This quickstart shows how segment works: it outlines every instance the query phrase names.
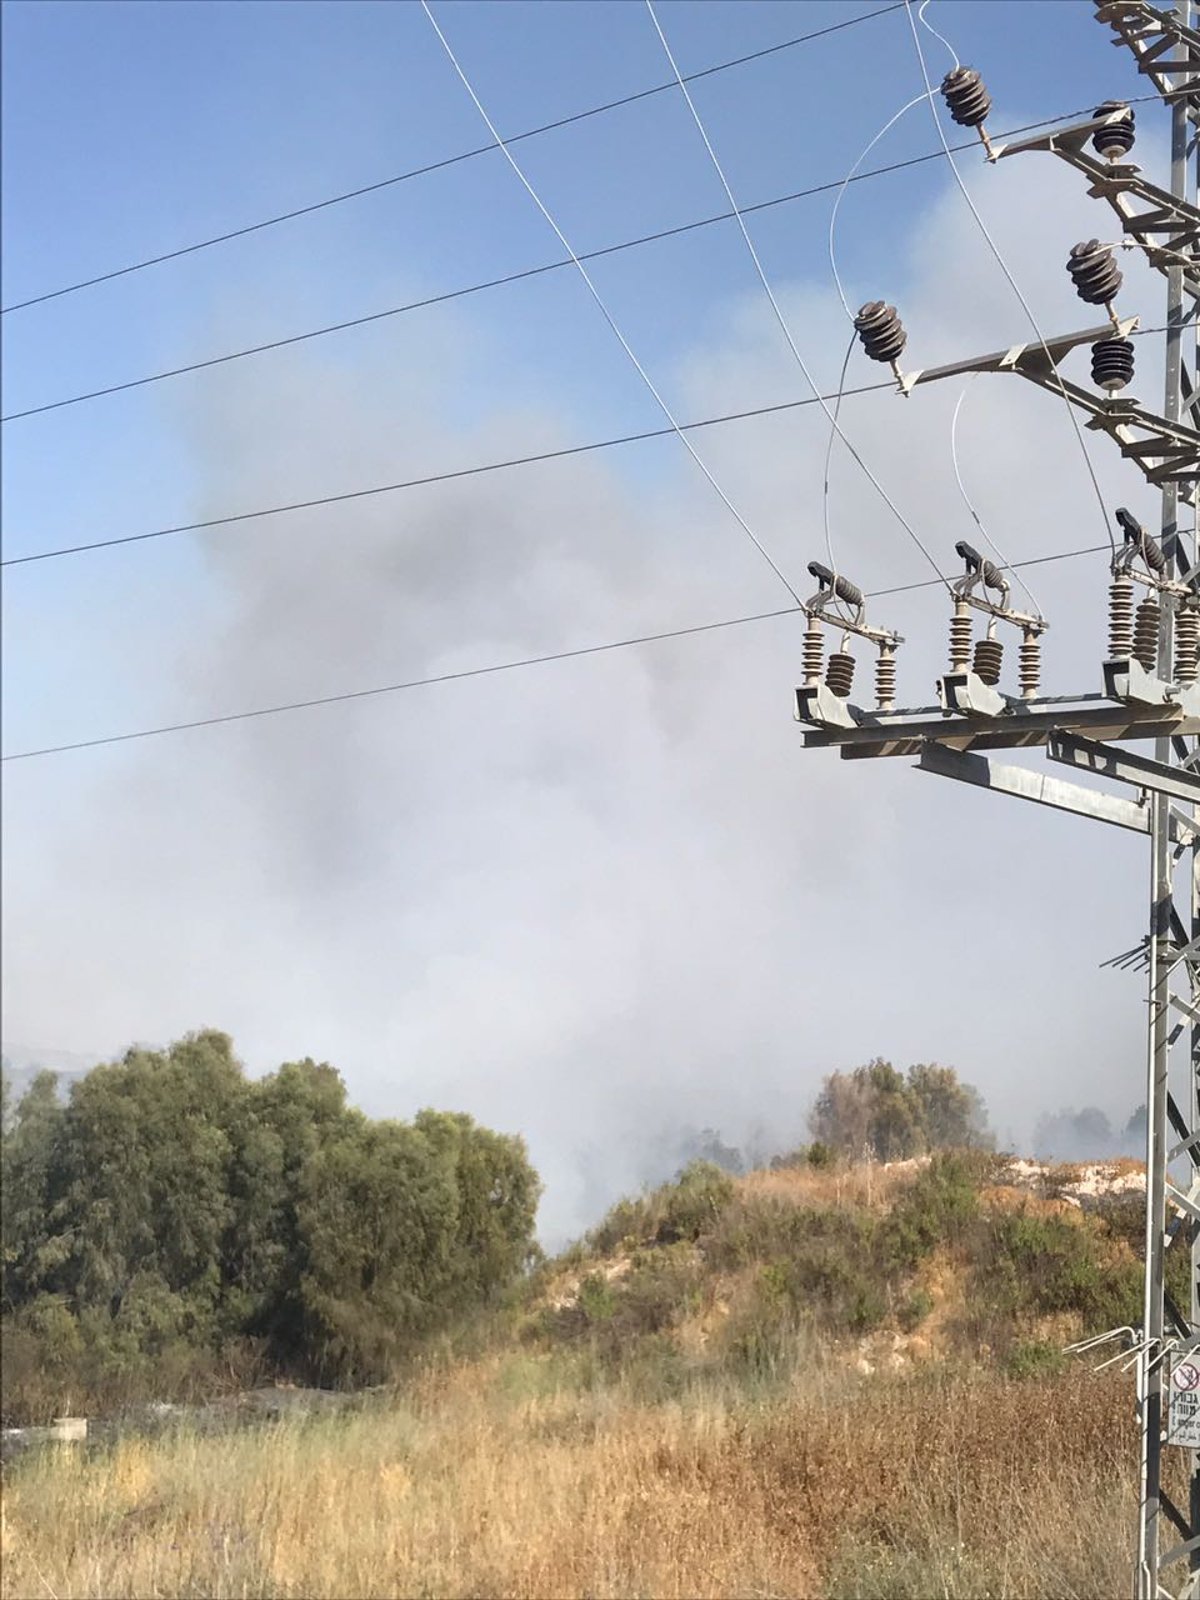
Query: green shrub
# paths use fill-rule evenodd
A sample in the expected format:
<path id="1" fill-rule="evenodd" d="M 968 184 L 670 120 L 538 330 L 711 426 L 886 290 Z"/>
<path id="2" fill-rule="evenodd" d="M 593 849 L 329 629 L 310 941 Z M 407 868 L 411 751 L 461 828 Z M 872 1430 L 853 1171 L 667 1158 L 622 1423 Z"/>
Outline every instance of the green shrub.
<path id="1" fill-rule="evenodd" d="M 980 1213 L 979 1193 L 981 1169 L 978 1159 L 959 1153 L 943 1153 L 936 1155 L 901 1194 L 883 1224 L 881 1240 L 885 1267 L 890 1270 L 911 1271 L 939 1245 L 959 1245 Z"/>
<path id="2" fill-rule="evenodd" d="M 803 1324 L 788 1296 L 770 1276 L 776 1269 L 766 1268 L 751 1296 L 736 1308 L 722 1329 L 718 1353 L 723 1370 L 738 1382 L 775 1384 L 789 1379 L 807 1348 Z"/>
<path id="3" fill-rule="evenodd" d="M 627 1198 L 620 1200 L 613 1206 L 599 1224 L 588 1233 L 585 1247 L 592 1252 L 604 1255 L 610 1254 L 629 1241 L 640 1242 L 648 1235 L 650 1210 L 647 1198 Z"/>
<path id="4" fill-rule="evenodd" d="M 662 1244 L 686 1240 L 694 1241 L 712 1229 L 735 1194 L 735 1184 L 729 1174 L 711 1162 L 695 1161 L 683 1169 L 673 1184 L 664 1186 L 658 1193 L 660 1216 L 654 1237 Z"/>
<path id="5" fill-rule="evenodd" d="M 1002 1368 L 1008 1376 L 1018 1379 L 1035 1378 L 1057 1375 L 1065 1369 L 1066 1358 L 1062 1350 L 1048 1342 L 1034 1340 L 1030 1341 L 1018 1341 L 1007 1353 L 1002 1362 Z"/>
<path id="6" fill-rule="evenodd" d="M 934 1303 L 928 1293 L 920 1288 L 915 1288 L 903 1299 L 897 1308 L 896 1319 L 902 1331 L 913 1332 L 933 1310 Z"/>
<path id="7" fill-rule="evenodd" d="M 593 1272 L 583 1277 L 578 1290 L 577 1303 L 588 1325 L 610 1321 L 614 1313 L 616 1302 L 612 1286 L 601 1273 Z"/>
<path id="8" fill-rule="evenodd" d="M 1108 1327 L 1135 1324 L 1140 1316 L 1141 1266 L 1137 1261 L 1105 1259 L 1104 1230 L 1085 1218 L 1077 1221 L 1058 1216 L 1040 1216 L 1022 1211 L 992 1217 L 976 1269 L 977 1293 L 991 1308 L 1014 1315 L 1072 1313 L 1079 1315 L 1085 1332 L 1099 1331 Z"/>

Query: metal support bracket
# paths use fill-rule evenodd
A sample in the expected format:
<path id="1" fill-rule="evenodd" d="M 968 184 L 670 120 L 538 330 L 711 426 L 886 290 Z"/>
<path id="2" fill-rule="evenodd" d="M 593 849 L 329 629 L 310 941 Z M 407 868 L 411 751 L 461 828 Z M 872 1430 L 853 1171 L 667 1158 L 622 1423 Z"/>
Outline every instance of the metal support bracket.
<path id="1" fill-rule="evenodd" d="M 948 749 L 941 744 L 929 743 L 921 753 L 916 769 L 1014 796 L 1045 806 L 1111 824 L 1146 835 L 1149 831 L 1149 809 L 1142 804 L 1086 788 L 1035 770 L 990 761 L 984 756 Z"/>
<path id="2" fill-rule="evenodd" d="M 1098 740 L 1148 739 L 1200 733 L 1200 719 L 1187 717 L 1178 707 L 1110 703 L 1098 695 L 1023 702 L 1010 706 L 1004 715 L 950 717 L 938 707 L 862 714 L 861 724 L 813 727 L 803 734 L 806 748 L 838 745 L 845 759 L 897 756 L 918 756 L 930 741 L 955 749 L 998 749 L 1042 745 L 1051 733 L 1064 729 L 1085 733 Z"/>
<path id="3" fill-rule="evenodd" d="M 846 700 L 837 695 L 823 683 L 797 686 L 795 691 L 796 701 L 795 720 L 817 727 L 853 728 L 859 726 L 862 714 Z"/>
<path id="4" fill-rule="evenodd" d="M 1200 478 L 1200 432 L 1181 421 L 1152 412 L 1134 398 L 1101 396 L 1071 381 L 1058 371 L 1059 364 L 1072 349 L 1117 336 L 1126 337 L 1138 326 L 1138 318 L 1124 318 L 1115 329 L 1112 323 L 935 367 L 904 374 L 900 386 L 907 395 L 918 385 L 975 372 L 1012 372 L 1061 397 L 1087 415 L 1086 428 L 1106 433 L 1119 448 L 1122 456 L 1135 462 L 1149 483 L 1160 485 L 1172 483 L 1189 490 Z"/>
<path id="5" fill-rule="evenodd" d="M 1166 794 L 1185 801 L 1200 803 L 1200 775 L 1158 761 L 1112 745 L 1103 743 L 1057 728 L 1049 734 L 1046 743 L 1046 752 L 1049 759 L 1116 781 Z"/>
<path id="6" fill-rule="evenodd" d="M 1135 657 L 1108 660 L 1102 665 L 1106 692 L 1110 698 L 1125 703 L 1153 706 L 1161 706 L 1172 702 L 1170 686 L 1161 679 L 1148 672 Z"/>
<path id="7" fill-rule="evenodd" d="M 948 673 L 938 680 L 939 699 L 945 710 L 964 715 L 980 715 L 990 717 L 998 717 L 1008 710 L 1010 701 L 971 670 Z"/>
<path id="8" fill-rule="evenodd" d="M 1115 112 L 1027 139 L 994 147 L 994 160 L 1035 150 L 1055 154 L 1090 180 L 1089 195 L 1106 200 L 1117 214 L 1126 236 L 1141 246 L 1150 265 L 1164 273 L 1180 267 L 1184 291 L 1200 299 L 1200 258 L 1196 255 L 1200 229 L 1200 211 L 1188 201 L 1148 181 L 1134 163 L 1102 160 L 1086 147 L 1093 134 L 1121 116 L 1122 112 Z"/>

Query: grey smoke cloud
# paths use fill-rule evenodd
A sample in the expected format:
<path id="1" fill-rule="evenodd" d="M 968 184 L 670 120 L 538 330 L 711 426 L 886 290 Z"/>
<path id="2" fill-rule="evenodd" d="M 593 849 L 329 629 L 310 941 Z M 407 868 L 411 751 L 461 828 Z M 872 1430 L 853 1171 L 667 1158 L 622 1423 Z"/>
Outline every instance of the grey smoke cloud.
<path id="1" fill-rule="evenodd" d="M 425 1104 L 452 1106 L 526 1135 L 548 1186 L 542 1228 L 559 1239 L 643 1173 L 658 1129 L 715 1126 L 736 1144 L 757 1128 L 794 1141 L 822 1073 L 872 1057 L 952 1062 L 985 1093 L 996 1123 L 1025 1137 L 1040 1112 L 1068 1103 L 1102 1104 L 1121 1120 L 1142 1096 L 1138 980 L 1097 972 L 1098 961 L 1135 941 L 1143 924 L 1144 854 L 1138 841 L 911 773 L 906 762 L 850 763 L 803 749 L 790 714 L 802 626 L 784 621 L 9 770 L 5 1032 L 73 1049 L 108 1048 L 212 1023 L 230 1030 L 253 1071 L 303 1053 L 331 1059 L 370 1112 L 406 1116 Z M 121 638 L 171 719 L 350 689 L 786 604 L 783 592 L 678 447 L 665 443 L 421 490 L 204 535 L 174 622 Z M 313 349 L 240 366 L 176 404 L 202 489 L 195 515 L 411 474 L 574 441 L 553 400 L 509 412 L 493 389 L 497 357 L 471 317 L 443 315 L 387 328 L 361 361 Z M 963 472 L 986 524 L 1013 559 L 1099 542 L 1104 532 L 1062 407 L 1014 379 L 973 383 L 961 428 Z M 899 298 L 917 365 L 1025 339 L 1027 324 L 954 193 L 915 222 L 879 281 L 851 285 L 852 298 Z M 823 552 L 819 495 L 827 429 L 813 409 L 694 436 L 722 482 L 798 585 L 806 559 Z M 971 177 L 990 224 L 1048 332 L 1089 321 L 1061 270 L 1068 246 L 1107 224 L 1070 173 L 1034 163 Z M 903 401 L 888 393 L 846 402 L 844 425 L 945 567 L 972 527 L 954 484 L 947 439 L 957 389 Z M 663 385 L 689 417 L 797 396 L 803 390 L 766 308 L 749 290 Z M 1047 687 L 1099 688 L 1106 564 L 1096 557 L 1033 570 L 1029 578 L 1049 618 Z M 931 574 L 843 452 L 834 450 L 832 495 L 838 565 L 873 588 Z M 927 705 L 942 658 L 947 605 L 932 589 L 879 602 L 875 615 L 902 630 L 901 699 Z M 779 282 L 781 297 L 815 375 L 835 383 L 849 330 L 826 282 Z M 1138 476 L 1091 443 L 1110 500 L 1154 516 Z M 1159 282 L 1127 264 L 1130 307 L 1157 321 Z M 536 339 L 536 295 L 514 302 Z"/>

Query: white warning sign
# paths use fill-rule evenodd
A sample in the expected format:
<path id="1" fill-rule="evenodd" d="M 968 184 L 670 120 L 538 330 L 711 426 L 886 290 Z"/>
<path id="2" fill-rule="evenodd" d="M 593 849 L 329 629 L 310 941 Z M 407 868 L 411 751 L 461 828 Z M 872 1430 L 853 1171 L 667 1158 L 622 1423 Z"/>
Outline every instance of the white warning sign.
<path id="1" fill-rule="evenodd" d="M 1177 1359 L 1172 1365 L 1170 1373 L 1167 1443 L 1191 1449 L 1200 1449 L 1200 1356 Z"/>

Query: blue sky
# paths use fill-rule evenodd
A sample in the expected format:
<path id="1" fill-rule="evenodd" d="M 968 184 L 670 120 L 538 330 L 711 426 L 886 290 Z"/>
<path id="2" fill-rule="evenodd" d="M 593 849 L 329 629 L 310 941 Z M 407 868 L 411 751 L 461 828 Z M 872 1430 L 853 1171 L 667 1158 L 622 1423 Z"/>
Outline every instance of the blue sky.
<path id="1" fill-rule="evenodd" d="M 4 297 L 5 305 L 486 142 L 486 132 L 416 4 L 25 4 L 4 7 Z M 4 410 L 12 411 L 532 266 L 562 252 L 498 153 L 4 318 Z M 194 519 L 201 489 L 178 409 L 199 395 L 218 405 L 232 372 L 221 368 L 6 426 L 3 522 L 8 555 Z M 740 202 L 750 203 L 842 177 L 876 127 L 921 87 L 903 10 L 703 81 L 694 89 Z M 110 643 L 112 618 L 170 607 L 186 628 L 189 584 L 204 581 L 178 542 L 13 572 L 7 593 L 8 749 L 137 725 L 149 707 Z M 656 425 L 659 415 L 573 273 L 563 272 L 467 301 L 463 315 L 481 342 L 469 378 L 438 396 L 449 424 L 546 395 L 581 439 Z M 443 24 L 499 129 L 508 135 L 670 77 L 645 9 L 634 0 L 447 5 Z M 668 93 L 516 147 L 574 247 L 594 248 L 725 209 L 681 97 Z M 965 60 L 983 62 L 996 104 L 1023 121 L 1072 110 L 1112 91 L 1115 61 L 1105 34 L 1075 0 L 946 0 L 931 12 Z M 737 230 L 730 223 L 597 263 L 594 276 L 651 372 L 666 372 L 752 280 Z M 833 0 L 668 2 L 662 19 L 683 70 L 693 71 L 880 8 Z M 921 167 L 859 187 L 844 203 L 839 248 L 848 282 L 864 296 L 904 290 L 896 234 L 945 179 L 938 167 Z M 752 225 L 768 271 L 823 274 L 829 196 L 762 213 Z M 320 357 L 349 372 L 387 344 L 388 324 L 324 340 Z M 934 149 L 932 126 L 919 107 L 875 151 L 880 164 Z M 212 486 L 208 512 L 241 509 Z M 933 71 L 948 65 L 936 40 L 926 38 Z M 628 457 L 635 474 L 665 457 Z"/>
<path id="2" fill-rule="evenodd" d="M 457 500 L 434 489 L 377 513 L 337 507 L 298 523 L 171 539 L 8 570 L 5 588 L 5 749 L 23 748 L 409 675 L 451 657 L 456 666 L 576 643 L 780 603 L 781 590 L 715 514 L 678 443 L 612 452 L 560 502 L 553 473 Z M 4 305 L 487 142 L 479 118 L 417 4 L 23 4 L 3 7 Z M 574 272 L 565 271 L 300 346 L 4 426 L 4 547 L 9 556 L 457 466 L 505 453 L 657 426 L 662 420 Z M 27 944 L 8 981 L 9 1015 L 40 1044 L 103 1050 L 207 1022 L 233 1027 L 258 1067 L 288 1049 L 327 1049 L 367 1095 L 369 1047 L 325 1013 L 289 1031 L 267 1020 L 318 982 L 268 980 L 256 1002 L 205 958 L 156 974 L 145 945 L 192 939 L 179 908 L 232 857 L 252 864 L 226 887 L 252 921 L 280 798 L 260 767 L 277 736 L 261 724 L 8 768 L 9 937 Z M 556 259 L 561 248 L 498 152 L 3 318 L 5 413 Z M 697 82 L 695 99 L 741 204 L 841 178 L 879 126 L 922 87 L 904 10 Z M 641 359 L 681 414 L 736 409 L 805 392 L 757 318 L 753 269 L 731 222 L 596 262 L 593 277 Z M 453 3 L 435 11 L 496 125 L 508 135 L 666 80 L 670 70 L 639 0 Z M 584 251 L 726 209 L 683 100 L 673 91 L 514 146 L 572 245 Z M 939 161 L 853 187 L 843 203 L 838 256 L 851 298 L 919 303 L 944 271 L 959 307 L 940 332 L 990 349 L 1026 334 L 1020 312 L 980 256 L 960 271 L 941 225 L 959 202 Z M 1083 0 L 935 0 L 928 17 L 987 78 L 996 129 L 1076 110 L 1142 86 Z M 434 594 L 426 537 L 451 542 L 491 524 L 520 549 L 552 514 L 569 532 L 580 492 L 626 520 L 620 568 L 573 573 L 578 552 L 539 548 L 508 582 L 494 545 L 471 545 L 458 563 L 465 585 L 425 612 L 333 615 L 340 584 L 332 553 L 352 568 L 372 515 L 413 538 L 402 593 Z M 845 339 L 828 289 L 828 194 L 764 212 L 750 223 L 768 273 L 794 298 L 794 332 L 821 383 L 833 388 Z M 685 73 L 878 9 L 840 0 L 662 0 L 659 17 Z M 544 742 L 480 755 L 480 781 L 509 785 L 469 823 L 483 832 L 516 825 L 512 785 L 542 805 L 569 788 L 582 732 L 516 674 L 457 701 L 503 722 L 527 708 Z M 431 709 L 309 721 L 296 735 L 309 766 L 336 767 L 345 792 L 392 791 L 362 753 L 384 730 L 402 742 L 406 785 L 453 740 Z M 1032 263 L 1046 319 L 1071 321 L 1058 216 L 968 158 L 974 181 L 1006 196 L 995 226 Z M 405 788 L 405 825 L 422 844 L 404 871 L 438 921 L 466 867 L 439 877 L 438 793 L 421 807 Z M 153 833 L 194 775 L 203 801 L 146 850 L 137 896 L 117 845 L 102 871 L 93 854 L 132 803 Z M 659 690 L 601 659 L 589 672 L 586 704 L 622 726 Z M 306 924 L 339 894 L 301 853 L 270 889 Z M 339 825 L 338 800 L 320 795 L 308 820 L 334 858 L 370 858 L 373 833 Z M 436 1056 L 440 1008 L 453 1007 L 457 984 L 430 955 L 415 1033 Z M 722 638 L 671 654 L 675 682 L 720 683 L 732 654 Z M 575 785 L 588 828 L 619 798 L 629 750 Z M 919 107 L 879 143 L 872 166 L 936 149 L 927 108 Z M 429 1094 L 495 1113 L 458 1040 L 458 1066 L 430 1079 Z M 775 535 L 794 540 L 769 458 L 740 466 Z M 98 904 L 113 907 L 112 945 L 101 964 L 61 931 L 94 918 Z M 651 715 L 638 761 L 666 761 L 685 711 Z M 919 450 L 896 443 L 896 411 L 878 447 L 920 496 Z M 892 582 L 926 576 L 920 556 L 904 546 L 879 555 Z M 277 956 L 288 918 L 247 940 L 246 966 Z M 699 857 L 741 848 L 717 803 Z M 531 954 L 529 970 L 477 978 L 511 996 L 546 957 Z M 695 531 L 695 550 L 654 532 L 666 514 Z M 1071 184 L 1032 161 L 1054 207 Z M 379 906 L 363 916 L 371 949 L 388 937 Z M 451 971 L 464 931 L 450 920 L 440 933 Z M 212 908 L 194 914 L 225 947 L 231 937 Z M 573 1060 L 562 1040 L 530 1041 L 520 1047 Z M 949 64 L 941 44 L 923 36 L 935 77 Z M 769 667 L 786 707 L 787 652 Z M 799 489 L 810 509 L 819 484 L 814 465 Z M 377 654 L 358 655 L 354 630 L 379 642 Z M 561 864 L 581 848 L 564 822 Z M 656 855 L 656 829 L 646 820 L 639 846 Z M 790 436 L 763 428 L 749 452 Z M 786 547 L 793 572 L 815 550 Z"/>

